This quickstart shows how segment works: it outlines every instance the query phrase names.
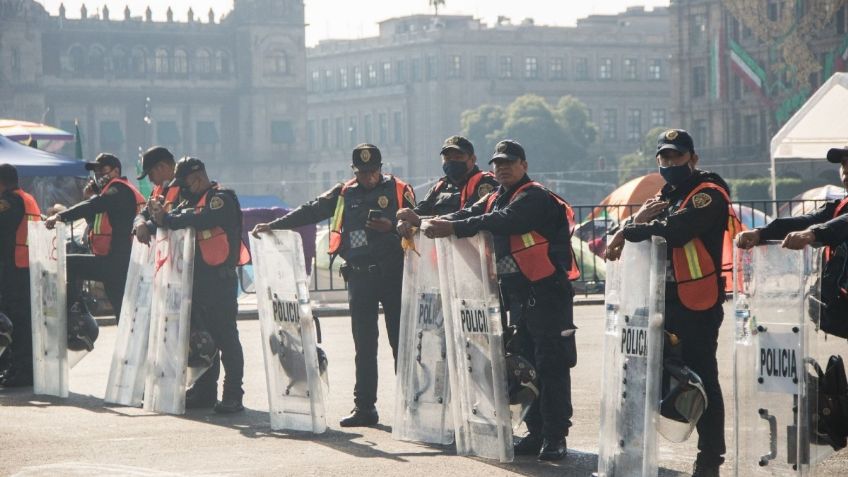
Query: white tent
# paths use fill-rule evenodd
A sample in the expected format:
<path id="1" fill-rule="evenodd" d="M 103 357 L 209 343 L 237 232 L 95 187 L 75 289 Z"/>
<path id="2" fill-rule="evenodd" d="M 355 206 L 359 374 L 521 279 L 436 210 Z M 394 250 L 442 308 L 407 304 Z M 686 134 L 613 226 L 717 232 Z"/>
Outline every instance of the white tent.
<path id="1" fill-rule="evenodd" d="M 776 160 L 789 158 L 824 159 L 829 148 L 848 146 L 848 121 L 844 118 L 848 108 L 848 73 L 835 73 L 827 82 L 822 85 L 786 123 L 771 140 L 770 152 L 771 162 L 771 195 L 776 201 Z"/>

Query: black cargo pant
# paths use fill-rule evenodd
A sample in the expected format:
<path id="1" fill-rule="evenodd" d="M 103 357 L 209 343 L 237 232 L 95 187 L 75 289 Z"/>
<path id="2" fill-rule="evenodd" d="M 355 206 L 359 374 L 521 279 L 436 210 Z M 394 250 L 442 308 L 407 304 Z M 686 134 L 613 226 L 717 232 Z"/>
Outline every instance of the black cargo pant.
<path id="1" fill-rule="evenodd" d="M 573 291 L 570 283 L 565 277 L 547 279 L 528 287 L 510 287 L 504 290 L 509 311 L 510 325 L 516 326 L 513 350 L 518 352 L 535 366 L 540 384 L 540 395 L 531 406 L 524 420 L 529 432 L 549 440 L 558 440 L 568 435 L 573 411 L 571 396 L 570 368 L 575 367 L 577 358 L 574 332 L 562 337 L 563 330 L 574 330 L 573 315 Z"/>
<path id="2" fill-rule="evenodd" d="M 220 357 L 216 356 L 212 366 L 194 383 L 193 389 L 200 394 L 214 394 L 217 398 L 217 385 L 222 362 L 225 373 L 222 399 L 239 399 L 243 394 L 244 357 L 236 322 L 238 312 L 237 293 L 237 276 L 233 267 L 225 267 L 209 268 L 195 263 L 194 285 L 193 285 L 191 326 L 201 328 L 210 334 L 220 352 Z M 195 260 L 202 260 L 199 256 Z"/>
<path id="3" fill-rule="evenodd" d="M 32 334 L 29 268 L 19 269 L 15 267 L 4 267 L 0 265 L 4 269 L 0 271 L 0 311 L 6 314 L 12 322 L 13 326 L 11 346 L 4 352 L 3 361 L 8 362 L 13 375 L 32 376 Z"/>
<path id="4" fill-rule="evenodd" d="M 346 265 L 346 276 L 351 318 L 351 326 L 355 350 L 355 369 L 356 381 L 354 389 L 354 402 L 356 407 L 362 409 L 370 409 L 374 407 L 377 399 L 378 375 L 377 355 L 378 347 L 378 320 L 379 304 L 382 304 L 387 332 L 396 368 L 397 362 L 403 267 L 403 261 L 392 264 L 380 265 Z"/>
<path id="5" fill-rule="evenodd" d="M 67 300 L 69 305 L 78 300 L 82 289 L 82 282 L 87 280 L 101 282 L 114 311 L 116 321 L 119 320 L 129 264 L 130 254 L 124 253 L 104 256 L 98 256 L 87 254 L 67 254 Z"/>
<path id="6" fill-rule="evenodd" d="M 709 310 L 697 312 L 686 308 L 675 298 L 666 300 L 665 330 L 677 335 L 680 341 L 683 363 L 701 378 L 707 396 L 708 406 L 697 424 L 698 438 L 698 461 L 708 464 L 721 464 L 726 451 L 724 432 L 724 404 L 718 376 L 718 369 L 716 356 L 719 330 L 724 317 L 721 302 Z"/>

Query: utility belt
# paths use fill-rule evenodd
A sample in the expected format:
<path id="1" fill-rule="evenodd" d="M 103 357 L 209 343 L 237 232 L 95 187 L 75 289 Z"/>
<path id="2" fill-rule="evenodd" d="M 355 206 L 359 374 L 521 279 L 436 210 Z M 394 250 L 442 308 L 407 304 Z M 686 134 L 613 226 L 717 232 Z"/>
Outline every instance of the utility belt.
<path id="1" fill-rule="evenodd" d="M 379 275 L 382 271 L 382 267 L 376 264 L 369 264 L 365 263 L 359 264 L 346 263 L 341 266 L 339 270 L 341 275 L 346 282 L 349 281 L 349 277 L 354 273 L 360 274 Z"/>

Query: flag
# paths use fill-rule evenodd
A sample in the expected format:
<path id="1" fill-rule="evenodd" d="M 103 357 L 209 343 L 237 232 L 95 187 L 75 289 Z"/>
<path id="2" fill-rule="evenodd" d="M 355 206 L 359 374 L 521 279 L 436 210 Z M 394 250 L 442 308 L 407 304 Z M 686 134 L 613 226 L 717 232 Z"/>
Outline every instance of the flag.
<path id="1" fill-rule="evenodd" d="M 752 89 L 765 96 L 764 88 L 766 81 L 766 75 L 765 71 L 742 47 L 732 40 L 729 41 L 731 53 L 730 55 L 731 65 L 734 70 Z"/>
<path id="2" fill-rule="evenodd" d="M 78 119 L 75 119 L 75 157 L 79 160 L 83 160 L 82 140 L 79 125 Z"/>

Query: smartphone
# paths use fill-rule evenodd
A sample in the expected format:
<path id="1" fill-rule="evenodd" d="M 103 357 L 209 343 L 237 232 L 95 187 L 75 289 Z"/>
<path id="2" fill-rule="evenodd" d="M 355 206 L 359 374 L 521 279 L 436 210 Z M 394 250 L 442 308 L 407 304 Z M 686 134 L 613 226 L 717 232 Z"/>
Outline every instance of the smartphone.
<path id="1" fill-rule="evenodd" d="M 380 219 L 384 217 L 382 210 L 372 209 L 368 211 L 368 220 L 373 221 Z"/>

